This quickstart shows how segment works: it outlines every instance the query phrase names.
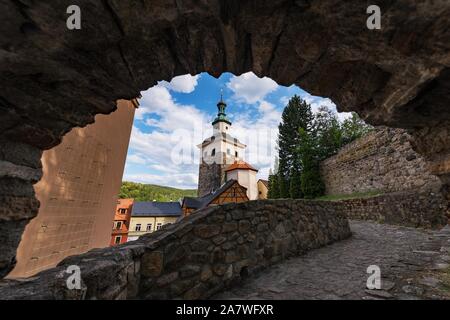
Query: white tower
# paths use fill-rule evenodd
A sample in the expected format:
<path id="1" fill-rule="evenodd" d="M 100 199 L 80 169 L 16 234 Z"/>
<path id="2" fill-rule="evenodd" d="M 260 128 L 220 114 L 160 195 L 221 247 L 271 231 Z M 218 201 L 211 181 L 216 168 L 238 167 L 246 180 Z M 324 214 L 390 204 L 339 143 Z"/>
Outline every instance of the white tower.
<path id="1" fill-rule="evenodd" d="M 199 170 L 198 196 L 202 196 L 210 193 L 218 189 L 225 181 L 225 170 L 227 166 L 243 159 L 246 145 L 243 144 L 229 134 L 231 127 L 231 123 L 228 119 L 225 112 L 226 104 L 222 98 L 217 104 L 218 110 L 218 115 L 212 123 L 213 127 L 213 135 L 205 140 L 198 146 L 201 150 L 201 158 Z"/>

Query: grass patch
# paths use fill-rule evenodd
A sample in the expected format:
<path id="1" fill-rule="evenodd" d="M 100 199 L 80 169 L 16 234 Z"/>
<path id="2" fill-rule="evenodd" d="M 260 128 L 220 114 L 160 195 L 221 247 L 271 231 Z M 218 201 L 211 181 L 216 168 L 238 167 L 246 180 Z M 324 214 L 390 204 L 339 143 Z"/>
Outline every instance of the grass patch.
<path id="1" fill-rule="evenodd" d="M 362 192 L 354 193 L 350 194 L 332 195 L 327 195 L 316 198 L 315 200 L 331 201 L 342 200 L 350 199 L 363 198 L 377 196 L 382 194 L 383 192 L 374 190 L 376 191 Z"/>

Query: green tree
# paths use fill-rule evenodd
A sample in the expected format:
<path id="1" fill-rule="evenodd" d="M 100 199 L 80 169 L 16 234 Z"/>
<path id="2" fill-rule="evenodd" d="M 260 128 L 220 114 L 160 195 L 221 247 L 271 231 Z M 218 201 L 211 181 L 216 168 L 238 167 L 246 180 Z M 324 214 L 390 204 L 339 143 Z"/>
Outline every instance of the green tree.
<path id="1" fill-rule="evenodd" d="M 325 188 L 320 176 L 320 162 L 333 155 L 344 145 L 364 135 L 373 129 L 361 120 L 356 113 L 341 123 L 336 114 L 324 106 L 320 107 L 317 113 L 313 116 L 310 105 L 297 96 L 293 96 L 283 111 L 281 122 L 279 126 L 278 146 L 279 160 L 279 169 L 272 178 L 272 184 L 276 185 L 276 196 L 282 198 L 312 198 L 322 195 Z"/>
<path id="2" fill-rule="evenodd" d="M 122 183 L 121 188 L 119 192 L 119 198 L 132 198 L 136 201 L 177 201 L 181 198 L 188 196 L 197 196 L 197 190 L 186 190 L 167 187 L 155 185 L 135 183 L 126 181 Z"/>
<path id="3" fill-rule="evenodd" d="M 291 198 L 295 199 L 299 199 L 303 197 L 303 195 L 301 189 L 301 175 L 299 170 L 295 170 L 292 175 L 290 181 L 290 194 Z"/>
<path id="4" fill-rule="evenodd" d="M 373 127 L 367 124 L 359 117 L 357 113 L 353 112 L 352 113 L 351 117 L 344 120 L 342 124 L 342 128 L 343 144 L 347 144 L 363 136 L 369 132 L 373 130 Z"/>
<path id="5" fill-rule="evenodd" d="M 343 135 L 341 125 L 335 113 L 326 107 L 325 106 L 321 106 L 315 116 L 314 125 L 314 134 L 316 139 L 318 155 L 319 160 L 321 161 L 329 157 L 334 154 L 342 147 L 343 143 Z"/>
<path id="6" fill-rule="evenodd" d="M 290 196 L 289 183 L 291 176 L 295 170 L 301 170 L 296 150 L 299 140 L 299 129 L 301 128 L 307 131 L 311 130 L 312 122 L 314 118 L 309 104 L 308 104 L 298 96 L 294 95 L 289 101 L 282 114 L 282 120 L 279 126 L 278 146 L 279 158 L 279 168 L 278 173 L 279 179 L 280 197 L 287 198 Z"/>
<path id="7" fill-rule="evenodd" d="M 279 197 L 279 193 L 278 176 L 272 173 L 269 174 L 268 182 L 269 186 L 268 191 L 268 198 L 271 199 L 278 199 Z"/>
<path id="8" fill-rule="evenodd" d="M 321 179 L 320 175 L 320 171 L 318 166 L 314 166 L 302 172 L 301 181 L 301 190 L 304 196 L 304 198 L 309 199 L 315 198 L 323 195 L 324 191 L 324 185 Z"/>
<path id="9" fill-rule="evenodd" d="M 317 141 L 317 135 L 313 132 L 308 132 L 300 128 L 299 133 L 299 144 L 297 149 L 298 155 L 302 165 L 301 179 L 301 188 L 304 198 L 314 198 L 323 194 L 324 186 L 320 176 L 320 172 L 319 168 L 320 164 L 319 151 Z"/>
<path id="10" fill-rule="evenodd" d="M 288 177 L 283 175 L 279 173 L 277 176 L 277 183 L 279 192 L 278 197 L 279 198 L 284 198 L 282 199 L 289 198 L 290 198 L 289 186 L 289 182 Z"/>

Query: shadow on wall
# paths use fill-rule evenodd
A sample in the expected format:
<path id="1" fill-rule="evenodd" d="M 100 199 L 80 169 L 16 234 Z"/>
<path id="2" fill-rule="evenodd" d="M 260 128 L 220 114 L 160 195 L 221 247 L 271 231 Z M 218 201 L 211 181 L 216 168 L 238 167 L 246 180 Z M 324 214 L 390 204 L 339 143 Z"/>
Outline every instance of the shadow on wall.
<path id="1" fill-rule="evenodd" d="M 109 115 L 96 115 L 96 122 L 83 128 L 75 128 L 64 137 L 61 144 L 42 153 L 43 178 L 34 187 L 37 199 L 41 202 L 38 214 L 26 227 L 17 251 L 17 264 L 8 277 L 27 277 L 54 266 L 65 257 L 82 253 L 97 247 L 105 247 L 109 245 L 111 234 L 111 227 L 115 210 L 117 195 L 120 187 L 136 104 L 130 101 L 118 100 L 118 110 Z"/>

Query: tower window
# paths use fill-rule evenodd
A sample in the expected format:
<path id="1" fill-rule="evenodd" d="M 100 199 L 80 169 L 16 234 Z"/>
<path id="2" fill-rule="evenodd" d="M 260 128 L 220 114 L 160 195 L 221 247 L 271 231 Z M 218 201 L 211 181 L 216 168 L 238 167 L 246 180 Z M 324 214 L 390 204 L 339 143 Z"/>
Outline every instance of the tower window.
<path id="1" fill-rule="evenodd" d="M 211 156 L 215 156 L 215 149 L 212 149 Z"/>
<path id="2" fill-rule="evenodd" d="M 239 152 L 235 151 L 235 157 L 238 157 L 238 153 Z"/>
<path id="3" fill-rule="evenodd" d="M 228 130 L 228 126 L 226 126 L 226 130 Z"/>

